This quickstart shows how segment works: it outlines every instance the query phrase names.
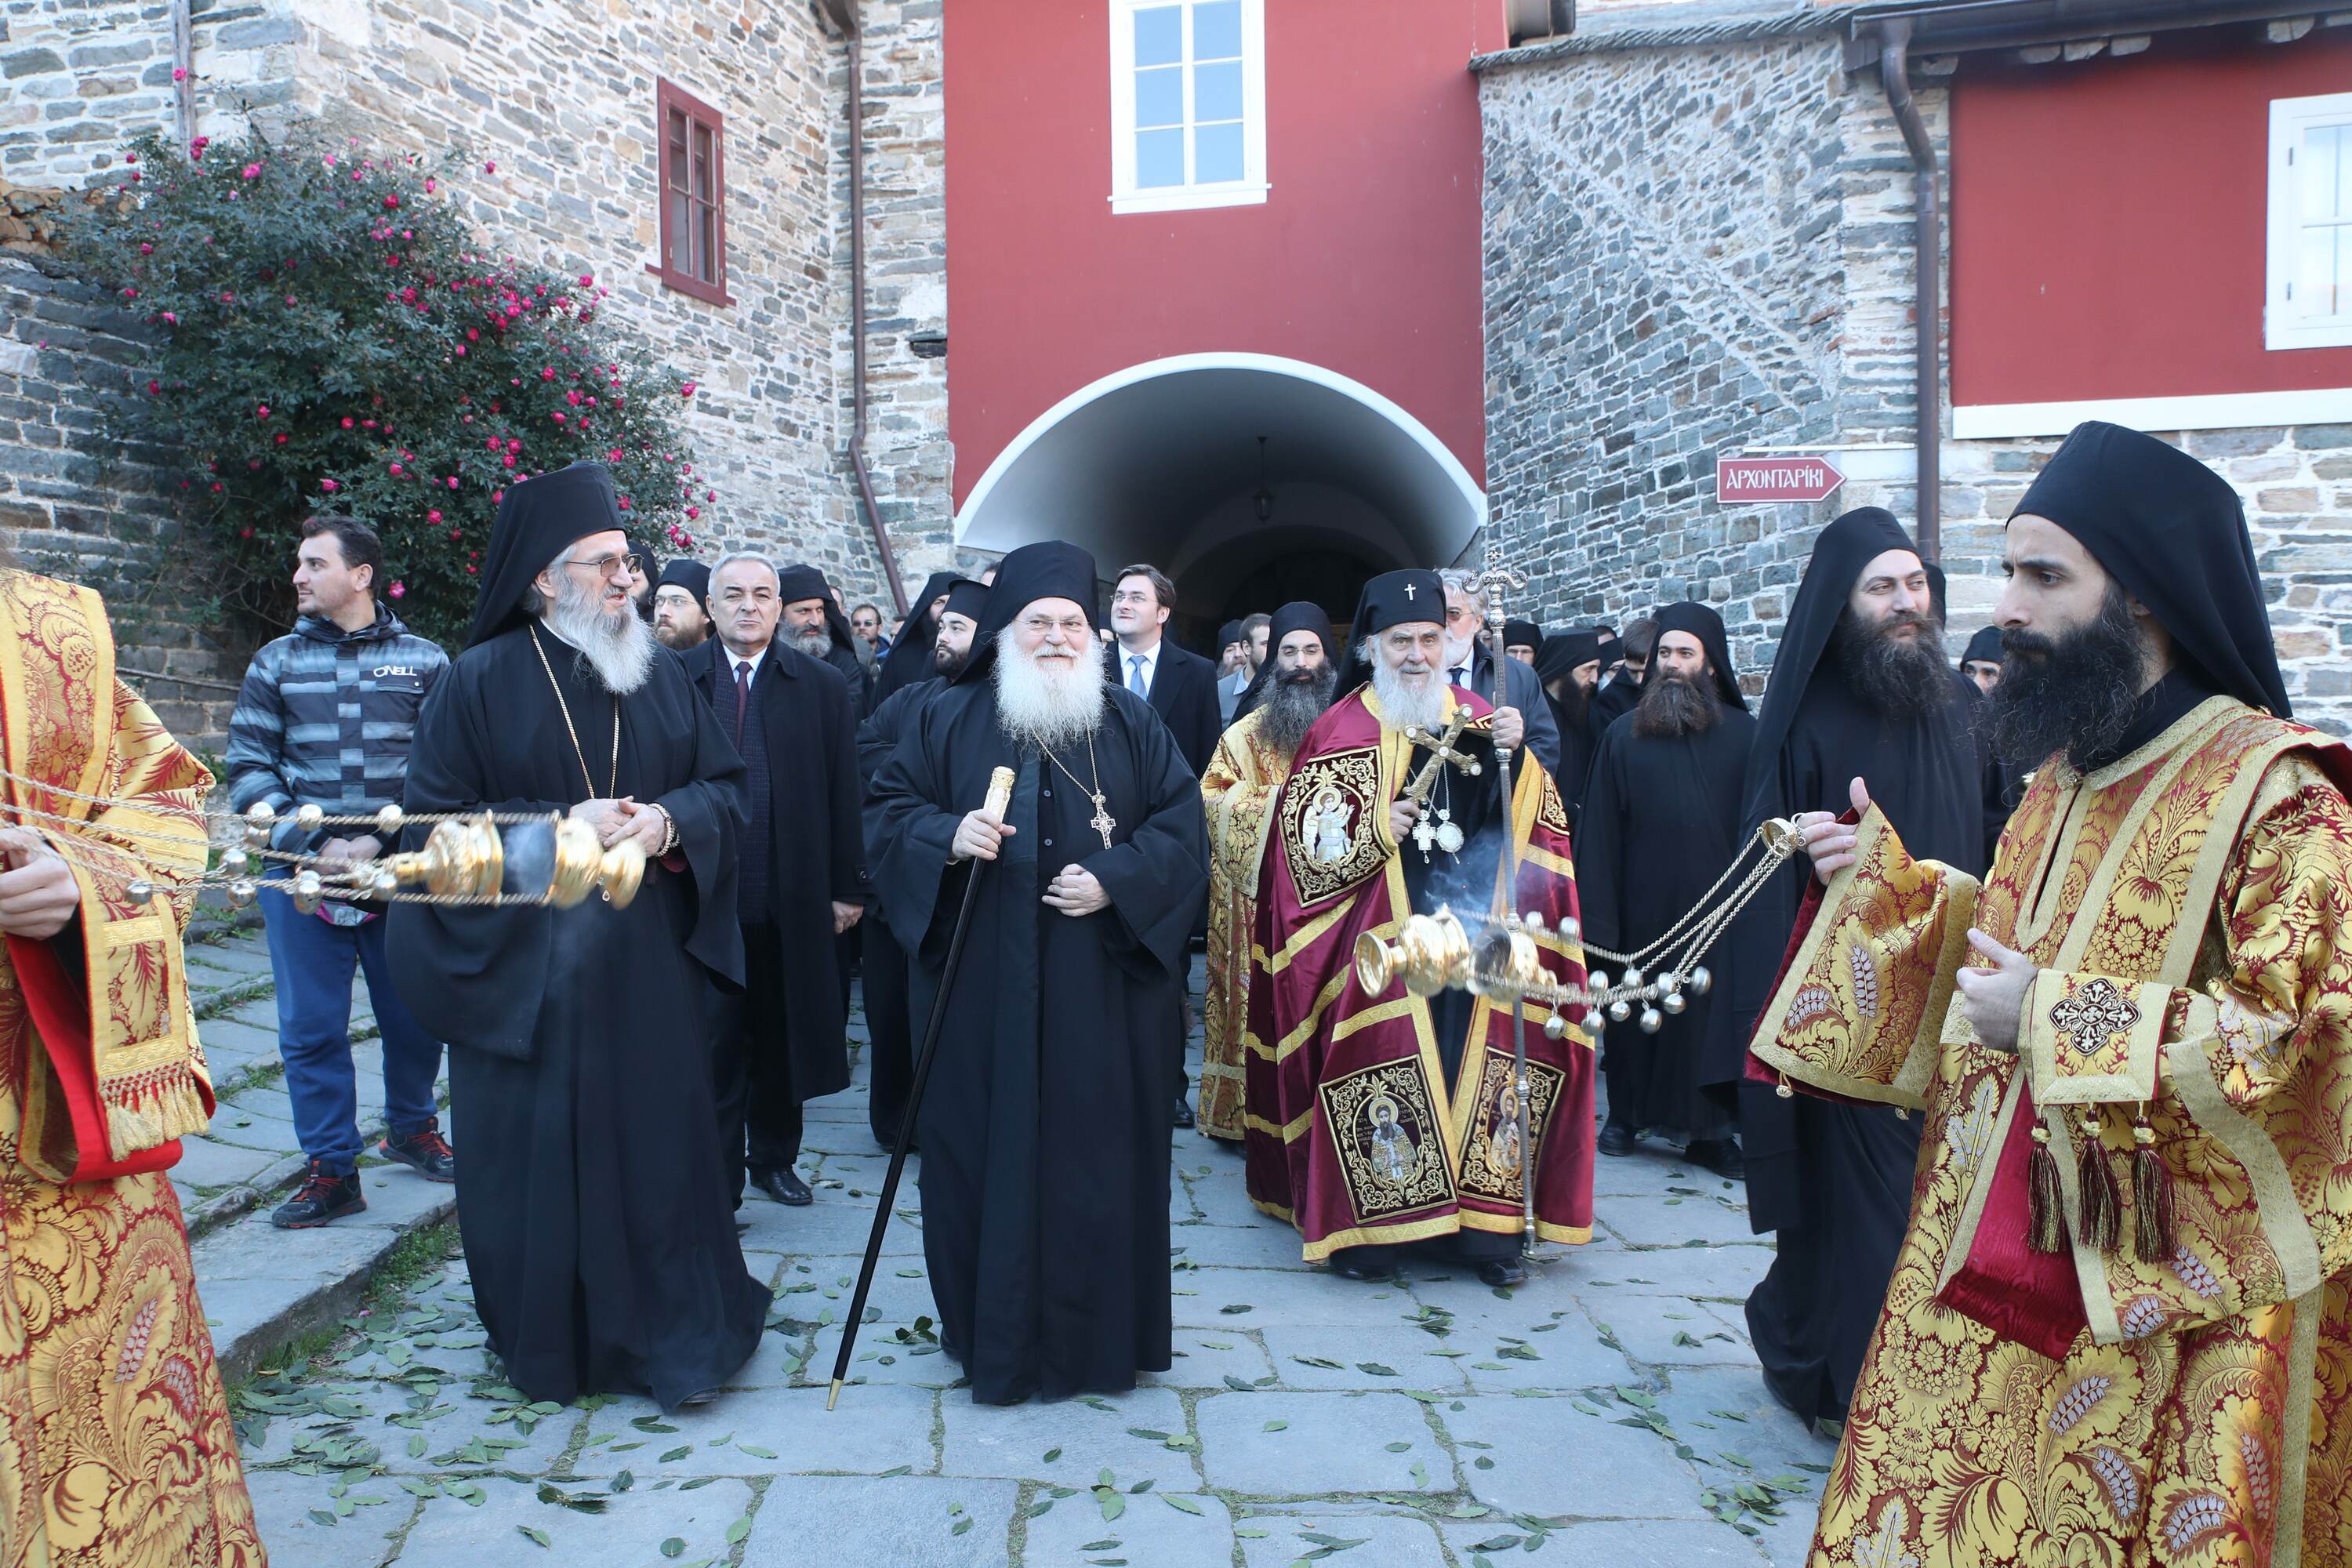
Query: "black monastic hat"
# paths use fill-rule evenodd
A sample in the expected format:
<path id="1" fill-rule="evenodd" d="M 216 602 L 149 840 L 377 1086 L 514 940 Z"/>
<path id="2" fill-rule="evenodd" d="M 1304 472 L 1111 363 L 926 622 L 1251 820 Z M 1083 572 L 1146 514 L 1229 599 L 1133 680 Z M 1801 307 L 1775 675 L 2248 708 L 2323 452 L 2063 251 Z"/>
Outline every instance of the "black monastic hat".
<path id="1" fill-rule="evenodd" d="M 2263 585 L 2239 494 L 2209 467 L 2161 440 L 2113 424 L 2094 421 L 2076 426 L 2011 514 L 2043 517 L 2078 540 L 2108 573 L 2145 605 L 2171 637 L 2178 655 L 2229 694 L 2284 719 L 2291 714 L 2267 616 Z"/>
<path id="2" fill-rule="evenodd" d="M 971 659 L 954 679 L 959 683 L 974 679 L 992 670 L 997 637 L 1028 605 L 1045 598 L 1065 598 L 1077 605 L 1092 626 L 1096 618 L 1095 603 L 1098 579 L 1094 557 L 1085 549 L 1064 541 L 1045 541 L 1021 546 L 1006 554 L 997 567 L 997 575 L 976 628 Z"/>
<path id="3" fill-rule="evenodd" d="M 674 558 L 664 569 L 656 584 L 656 591 L 663 586 L 677 586 L 688 592 L 699 605 L 708 601 L 710 574 L 710 567 L 703 562 L 688 557 Z"/>
<path id="4" fill-rule="evenodd" d="M 528 623 L 525 597 L 537 575 L 572 543 L 595 533 L 625 531 L 611 472 L 603 463 L 584 461 L 509 484 L 500 502 L 480 574 L 476 611 L 466 646 L 472 647 Z"/>

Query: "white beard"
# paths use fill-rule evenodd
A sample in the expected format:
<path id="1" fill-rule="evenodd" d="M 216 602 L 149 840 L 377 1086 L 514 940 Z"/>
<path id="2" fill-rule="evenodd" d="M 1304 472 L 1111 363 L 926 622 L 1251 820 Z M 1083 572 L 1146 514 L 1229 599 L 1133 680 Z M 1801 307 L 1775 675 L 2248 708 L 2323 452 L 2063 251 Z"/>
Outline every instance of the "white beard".
<path id="1" fill-rule="evenodd" d="M 797 651 L 808 657 L 822 660 L 828 657 L 833 647 L 830 630 L 825 627 L 814 627 L 803 631 L 797 631 L 788 634 L 787 642 Z"/>
<path id="2" fill-rule="evenodd" d="M 1444 666 L 1449 670 L 1455 668 L 1467 668 L 1472 660 L 1475 637 L 1463 638 L 1458 641 L 1449 633 L 1444 637 Z"/>
<path id="3" fill-rule="evenodd" d="M 1398 672 L 1373 648 L 1371 659 L 1373 691 L 1381 708 L 1383 726 L 1392 729 L 1418 728 L 1433 733 L 1444 730 L 1452 703 L 1452 694 L 1442 672 L 1431 671 L 1424 685 L 1417 690 L 1407 687 Z"/>
<path id="4" fill-rule="evenodd" d="M 1092 646 L 1080 646 L 1068 659 L 1034 658 L 1018 648 L 1014 627 L 1007 626 L 999 636 L 993 678 L 999 723 L 1010 739 L 1034 738 L 1050 748 L 1060 749 L 1088 738 L 1100 725 L 1105 704 L 1103 670 Z"/>
<path id="5" fill-rule="evenodd" d="M 562 585 L 558 599 L 544 612 L 551 629 L 578 650 L 578 655 L 607 689 L 625 696 L 641 688 L 649 675 L 656 647 L 652 632 L 629 604 L 610 614 L 601 606 L 601 588 L 583 591 L 570 573 L 560 573 Z"/>

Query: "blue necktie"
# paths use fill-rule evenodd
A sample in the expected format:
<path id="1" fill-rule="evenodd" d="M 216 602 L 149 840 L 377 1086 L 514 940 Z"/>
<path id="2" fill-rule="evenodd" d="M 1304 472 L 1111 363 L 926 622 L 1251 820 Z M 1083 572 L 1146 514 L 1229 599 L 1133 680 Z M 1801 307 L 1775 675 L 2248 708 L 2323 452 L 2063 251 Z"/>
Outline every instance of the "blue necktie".
<path id="1" fill-rule="evenodd" d="M 1130 672 L 1128 683 L 1129 689 L 1139 696 L 1148 698 L 1148 690 L 1143 673 L 1145 656 L 1129 655 Z"/>

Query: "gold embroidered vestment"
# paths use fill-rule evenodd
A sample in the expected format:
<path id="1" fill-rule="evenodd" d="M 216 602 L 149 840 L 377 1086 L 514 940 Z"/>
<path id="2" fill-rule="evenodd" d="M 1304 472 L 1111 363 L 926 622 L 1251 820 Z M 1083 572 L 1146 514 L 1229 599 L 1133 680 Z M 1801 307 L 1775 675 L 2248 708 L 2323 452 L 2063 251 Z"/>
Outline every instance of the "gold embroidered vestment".
<path id="1" fill-rule="evenodd" d="M 1914 862 L 1875 811 L 1863 821 L 1859 863 L 1834 879 L 1761 1018 L 1751 1048 L 1758 1068 L 1835 1095 L 1910 1107 L 1927 1117 L 1908 1229 L 1825 1490 L 1811 1562 L 1870 1568 L 2287 1568 L 2352 1562 L 2352 813 L 2339 782 L 2352 772 L 2326 737 L 2217 697 L 2143 749 L 2085 778 L 2057 760 L 2043 767 L 2010 825 L 1982 888 L 1933 862 Z M 2094 1247 L 2081 1241 L 2078 1158 L 2126 1170 L 2143 1115 L 2176 1199 L 2176 1250 L 2144 1262 L 2133 1244 L 2133 1182 L 2121 1181 L 2121 1243 Z M 1976 1042 L 1951 983 L 1971 923 L 2031 957 L 2041 971 L 2024 1005 L 2017 1056 Z M 2058 1158 L 2067 1228 L 2060 1256 L 2028 1253 L 2011 1187 L 2032 1108 Z"/>

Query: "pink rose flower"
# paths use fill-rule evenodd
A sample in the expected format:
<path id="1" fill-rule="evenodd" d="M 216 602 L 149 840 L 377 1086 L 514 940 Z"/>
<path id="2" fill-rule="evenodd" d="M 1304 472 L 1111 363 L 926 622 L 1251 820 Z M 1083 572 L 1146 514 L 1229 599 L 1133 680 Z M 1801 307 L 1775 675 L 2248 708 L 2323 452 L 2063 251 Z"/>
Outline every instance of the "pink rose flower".
<path id="1" fill-rule="evenodd" d="M 388 592 L 391 598 L 399 599 L 404 597 L 405 593 L 404 581 L 396 580 L 391 584 Z"/>
<path id="2" fill-rule="evenodd" d="M 324 492 L 331 494 L 339 490 L 340 486 L 338 481 L 331 478 L 320 480 L 320 488 Z"/>

